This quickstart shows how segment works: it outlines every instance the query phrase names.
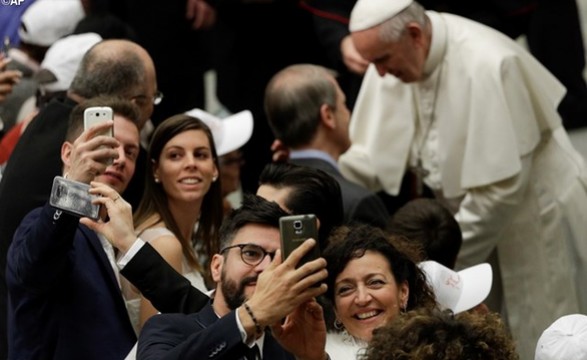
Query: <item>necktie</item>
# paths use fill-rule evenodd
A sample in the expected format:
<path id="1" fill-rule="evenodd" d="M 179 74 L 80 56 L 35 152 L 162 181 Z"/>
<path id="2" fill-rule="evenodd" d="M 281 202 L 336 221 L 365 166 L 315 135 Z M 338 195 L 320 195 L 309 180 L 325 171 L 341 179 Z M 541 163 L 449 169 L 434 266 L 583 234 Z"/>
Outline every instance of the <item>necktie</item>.
<path id="1" fill-rule="evenodd" d="M 254 346 L 250 348 L 247 345 L 245 355 L 246 360 L 261 360 L 259 351 L 258 346 L 256 343 Z"/>

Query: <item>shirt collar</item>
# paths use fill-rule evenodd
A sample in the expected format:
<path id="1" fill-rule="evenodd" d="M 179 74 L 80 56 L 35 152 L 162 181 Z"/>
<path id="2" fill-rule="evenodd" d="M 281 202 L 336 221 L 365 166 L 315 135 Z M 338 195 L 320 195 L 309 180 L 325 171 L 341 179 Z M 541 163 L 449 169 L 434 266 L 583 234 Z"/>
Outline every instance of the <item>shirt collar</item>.
<path id="1" fill-rule="evenodd" d="M 426 14 L 430 20 L 430 24 L 432 33 L 431 42 L 428 56 L 425 64 L 424 71 L 425 77 L 427 77 L 434 72 L 434 71 L 442 61 L 445 52 L 447 41 L 447 29 L 443 19 L 439 13 L 432 11 L 427 11 Z"/>

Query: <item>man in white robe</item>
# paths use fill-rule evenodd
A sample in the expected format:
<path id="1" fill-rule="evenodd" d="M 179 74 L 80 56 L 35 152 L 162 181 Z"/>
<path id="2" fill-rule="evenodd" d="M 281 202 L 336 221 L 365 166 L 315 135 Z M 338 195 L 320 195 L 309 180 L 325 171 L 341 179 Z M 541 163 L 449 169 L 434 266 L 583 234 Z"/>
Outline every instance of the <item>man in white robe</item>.
<path id="1" fill-rule="evenodd" d="M 492 251 L 497 250 L 507 320 L 517 342 L 522 359 L 532 359 L 536 343 L 542 331 L 553 321 L 564 314 L 587 311 L 587 172 L 582 158 L 571 146 L 556 109 L 566 90 L 547 70 L 524 49 L 504 35 L 488 27 L 454 15 L 427 11 L 411 0 L 359 0 L 352 12 L 350 23 L 352 38 L 360 54 L 372 63 L 366 74 L 351 120 L 350 131 L 353 146 L 339 159 L 341 170 L 345 176 L 374 190 L 383 190 L 392 195 L 399 193 L 402 176 L 410 169 L 416 169 L 425 183 L 452 208 L 463 233 L 463 243 L 457 267 L 464 268 L 486 261 Z"/>

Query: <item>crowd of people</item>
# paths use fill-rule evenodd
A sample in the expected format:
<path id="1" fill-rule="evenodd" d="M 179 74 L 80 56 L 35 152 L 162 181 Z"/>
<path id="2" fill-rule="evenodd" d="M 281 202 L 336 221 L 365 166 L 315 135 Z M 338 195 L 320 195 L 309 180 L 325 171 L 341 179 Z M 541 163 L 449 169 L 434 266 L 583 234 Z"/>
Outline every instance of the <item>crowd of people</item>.
<path id="1" fill-rule="evenodd" d="M 13 30 L 3 22 L 0 61 L 0 237 L 0 359 L 266 359 L 331 360 L 428 359 L 587 359 L 587 288 L 584 283 L 587 272 L 587 166 L 569 140 L 567 130 L 578 126 L 585 79 L 562 77 L 541 54 L 537 32 L 532 32 L 530 52 L 513 40 L 512 19 L 523 19 L 514 10 L 500 11 L 499 25 L 448 1 L 419 3 L 413 0 L 302 1 L 294 2 L 186 0 L 181 6 L 106 0 L 78 1 L 31 0 L 22 8 L 10 8 L 21 19 Z M 97 219 L 76 215 L 51 202 L 53 179 L 57 177 L 89 187 L 86 194 L 101 211 Z M 302 239 L 291 254 L 282 257 L 280 217 L 314 213 L 319 224 L 316 239 Z M 206 113 L 203 79 L 206 70 L 215 69 L 223 115 Z M 113 119 L 87 127 L 83 120 L 87 108 L 111 107 Z M 537 1 L 524 8 L 524 19 L 545 19 L 549 1 Z M 322 256 L 311 261 L 301 261 L 315 247 Z M 294 38 L 284 35 L 290 21 L 299 31 Z M 572 17 L 576 7 L 566 6 L 564 16 Z M 241 23 L 246 14 L 257 20 Z M 182 45 L 170 49 L 170 40 Z"/>

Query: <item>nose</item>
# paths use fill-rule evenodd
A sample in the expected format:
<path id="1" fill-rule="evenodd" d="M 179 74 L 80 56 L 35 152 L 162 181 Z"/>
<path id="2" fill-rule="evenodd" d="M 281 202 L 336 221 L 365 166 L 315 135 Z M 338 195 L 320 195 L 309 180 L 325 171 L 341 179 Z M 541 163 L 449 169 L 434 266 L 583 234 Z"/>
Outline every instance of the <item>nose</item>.
<path id="1" fill-rule="evenodd" d="M 185 158 L 186 161 L 184 166 L 192 168 L 196 167 L 197 161 L 196 157 L 192 154 L 190 153 L 189 152 Z"/>
<path id="2" fill-rule="evenodd" d="M 263 258 L 260 263 L 255 266 L 255 271 L 259 273 L 265 270 L 272 260 L 272 258 L 268 252 Z"/>
<path id="3" fill-rule="evenodd" d="M 125 165 L 126 161 L 126 154 L 123 146 L 121 145 L 116 149 L 118 153 L 118 158 L 115 158 L 113 161 L 113 165 L 119 166 L 120 167 Z"/>
<path id="4" fill-rule="evenodd" d="M 355 303 L 358 305 L 363 306 L 367 304 L 371 301 L 372 298 L 370 293 L 368 289 L 367 288 L 363 286 L 359 286 L 357 290 L 357 294 L 355 298 Z"/>

